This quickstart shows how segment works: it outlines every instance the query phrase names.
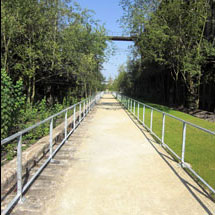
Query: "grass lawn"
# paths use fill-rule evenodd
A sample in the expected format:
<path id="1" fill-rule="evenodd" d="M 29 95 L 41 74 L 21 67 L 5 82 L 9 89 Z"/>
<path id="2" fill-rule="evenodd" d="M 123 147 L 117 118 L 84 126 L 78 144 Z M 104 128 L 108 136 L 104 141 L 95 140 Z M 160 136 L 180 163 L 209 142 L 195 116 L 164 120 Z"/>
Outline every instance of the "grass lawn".
<path id="1" fill-rule="evenodd" d="M 187 124 L 186 135 L 185 158 L 185 162 L 189 163 L 192 167 L 209 185 L 215 189 L 215 135 L 210 134 Z M 170 117 L 171 116 L 166 116 L 165 123 L 165 130 L 164 141 L 180 158 L 182 151 L 182 139 L 183 123 L 180 121 Z M 148 105 L 167 113 L 177 117 L 186 121 L 215 132 L 215 123 L 210 122 L 190 115 L 182 112 L 173 110 L 165 106 L 144 102 Z M 155 134 L 161 139 L 162 135 L 162 113 L 154 110 L 153 113 L 153 122 L 152 129 Z M 150 128 L 151 109 L 145 107 L 145 124 Z M 143 118 L 143 106 L 141 103 L 139 106 L 139 118 L 142 122 Z M 136 103 L 135 108 L 135 113 L 137 117 L 138 111 L 138 107 Z"/>

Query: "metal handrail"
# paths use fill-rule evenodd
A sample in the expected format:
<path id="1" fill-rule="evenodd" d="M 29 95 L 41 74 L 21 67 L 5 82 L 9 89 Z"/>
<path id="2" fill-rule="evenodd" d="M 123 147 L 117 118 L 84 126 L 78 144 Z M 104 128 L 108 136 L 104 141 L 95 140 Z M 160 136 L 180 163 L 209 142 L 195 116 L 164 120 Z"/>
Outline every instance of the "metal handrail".
<path id="1" fill-rule="evenodd" d="M 86 116 L 92 109 L 97 102 L 101 97 L 103 95 L 103 91 L 95 95 L 85 99 L 49 117 L 44 120 L 41 121 L 32 126 L 14 134 L 6 138 L 1 141 L 1 145 L 3 145 L 15 139 L 16 138 L 18 138 L 17 153 L 17 194 L 10 202 L 7 206 L 2 212 L 2 215 L 6 215 L 17 202 L 18 201 L 22 202 L 23 200 L 23 194 L 29 187 L 41 172 L 46 166 L 52 160 L 54 156 L 61 147 L 72 133 Z M 28 182 L 23 187 L 22 180 L 22 136 L 29 131 L 47 122 L 50 121 L 49 138 L 49 157 L 44 163 L 36 172 Z M 64 138 L 54 151 L 53 150 L 53 119 L 63 113 L 65 113 L 64 130 Z M 73 127 L 71 131 L 67 134 L 68 125 L 67 122 L 68 118 L 67 113 L 69 109 L 73 109 Z M 79 105 L 79 115 L 76 116 L 76 106 Z M 79 119 L 77 123 L 76 122 L 79 117 Z"/>
<path id="2" fill-rule="evenodd" d="M 130 99 L 139 103 L 140 104 L 145 105 L 145 107 L 147 107 L 151 109 L 156 110 L 156 111 L 161 113 L 165 113 L 165 115 L 166 115 L 177 120 L 192 126 L 199 129 L 209 133 L 213 135 L 215 135 L 215 132 L 212 131 L 204 128 L 192 123 L 185 120 L 179 118 L 168 113 L 162 111 L 158 109 L 148 105 L 144 103 L 138 101 L 134 99 L 127 97 Z"/>
<path id="3" fill-rule="evenodd" d="M 57 113 L 52 115 L 45 119 L 31 126 L 16 133 L 2 140 L 1 141 L 1 145 L 3 145 L 18 137 L 39 126 L 42 124 L 43 124 L 54 118 L 71 109 L 75 107 L 73 106 L 79 105 L 77 104 L 83 103 L 88 100 L 88 99 L 89 98 L 85 99 L 65 109 Z"/>
<path id="4" fill-rule="evenodd" d="M 192 123 L 186 121 L 167 113 L 162 111 L 143 103 L 119 93 L 115 92 L 111 92 L 124 106 L 126 108 L 136 117 L 139 122 L 150 131 L 150 133 L 154 135 L 157 139 L 161 141 L 161 145 L 166 148 L 176 157 L 181 161 L 181 166 L 190 170 L 201 182 L 207 186 L 210 191 L 215 194 L 215 190 L 199 175 L 184 161 L 185 159 L 185 155 L 186 135 L 186 130 L 187 126 L 185 125 L 190 125 L 196 128 L 215 136 L 215 132 L 209 130 L 196 125 Z M 181 157 L 176 154 L 164 141 L 165 123 L 165 116 L 168 116 L 180 121 L 183 122 L 182 146 Z M 153 119 L 153 110 L 157 111 L 163 114 L 162 125 L 162 137 L 160 138 L 154 133 L 152 129 Z M 147 107 L 152 110 L 151 111 L 150 128 L 146 125 L 144 121 L 145 115 L 145 107 Z M 142 104 L 143 106 L 143 120 L 139 120 L 139 105 Z M 136 115 L 136 111 L 135 104 L 136 102 L 138 106 L 137 111 L 137 117 Z M 123 101 L 122 97 L 126 99 L 126 103 L 123 103 Z"/>

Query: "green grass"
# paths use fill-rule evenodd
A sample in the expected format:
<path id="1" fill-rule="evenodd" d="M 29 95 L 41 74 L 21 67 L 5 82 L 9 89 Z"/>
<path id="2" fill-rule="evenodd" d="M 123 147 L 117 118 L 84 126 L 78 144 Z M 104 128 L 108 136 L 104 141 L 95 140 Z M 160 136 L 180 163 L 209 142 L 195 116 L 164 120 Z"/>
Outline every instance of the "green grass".
<path id="1" fill-rule="evenodd" d="M 187 124 L 186 135 L 185 162 L 189 163 L 192 167 L 209 185 L 215 189 L 215 135 L 210 134 L 203 131 Z M 166 116 L 165 121 L 165 129 L 164 142 L 181 158 L 182 144 L 182 137 L 183 123 L 169 116 Z M 151 103 L 144 103 L 146 104 L 167 113 L 194 124 L 212 131 L 215 132 L 215 123 L 210 122 L 190 115 L 179 111 L 174 110 L 165 106 L 160 105 Z M 162 134 L 162 113 L 154 110 L 153 113 L 153 121 L 152 130 L 161 140 Z M 145 123 L 149 129 L 150 127 L 151 109 L 145 107 Z M 139 118 L 142 122 L 143 116 L 143 105 L 140 104 L 139 109 Z M 138 107 L 136 103 L 135 111 L 136 117 L 138 112 Z"/>

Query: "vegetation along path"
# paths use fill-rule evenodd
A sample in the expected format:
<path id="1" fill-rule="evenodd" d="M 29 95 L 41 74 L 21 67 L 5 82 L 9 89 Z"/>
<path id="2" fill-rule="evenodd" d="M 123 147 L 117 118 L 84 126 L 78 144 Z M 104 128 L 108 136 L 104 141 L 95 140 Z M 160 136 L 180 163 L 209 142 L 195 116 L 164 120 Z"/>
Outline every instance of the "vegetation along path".
<path id="1" fill-rule="evenodd" d="M 74 134 L 81 137 L 71 160 L 63 175 L 57 175 L 61 177 L 59 185 L 54 190 L 50 190 L 52 194 L 51 198 L 47 199 L 42 213 L 48 215 L 66 215 L 70 214 L 81 215 L 111 215 L 117 215 L 121 214 L 125 215 L 170 214 L 190 214 L 195 215 L 214 214 L 215 210 L 215 204 L 208 198 L 206 194 L 185 172 L 164 150 L 161 146 L 154 142 L 149 133 L 138 125 L 135 121 L 110 94 L 105 94 L 94 111 L 86 118 L 86 122 L 81 125 Z M 65 145 L 73 143 L 73 136 L 71 136 Z"/>

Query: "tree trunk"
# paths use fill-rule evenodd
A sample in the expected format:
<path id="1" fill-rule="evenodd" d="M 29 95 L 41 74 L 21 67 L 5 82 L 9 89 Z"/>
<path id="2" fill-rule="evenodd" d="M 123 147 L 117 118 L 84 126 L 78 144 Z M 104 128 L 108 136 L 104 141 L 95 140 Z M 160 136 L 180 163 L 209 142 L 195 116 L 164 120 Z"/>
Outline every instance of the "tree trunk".
<path id="1" fill-rule="evenodd" d="M 84 90 L 85 98 L 87 98 L 88 97 L 87 92 L 87 87 L 85 82 L 84 86 Z"/>
<path id="2" fill-rule="evenodd" d="M 48 85 L 47 92 L 49 94 L 47 100 L 47 101 L 51 107 L 53 105 L 54 101 L 52 94 L 52 86 L 50 85 L 49 87 Z"/>
<path id="3" fill-rule="evenodd" d="M 36 80 L 34 75 L 32 85 L 32 90 L 31 101 L 33 105 L 35 97 L 36 85 Z"/>
<path id="4" fill-rule="evenodd" d="M 185 103 L 186 107 L 192 110 L 198 109 L 199 107 L 199 94 L 198 89 L 199 85 L 197 82 L 197 84 L 195 83 L 196 81 L 199 82 L 199 78 L 200 78 L 198 75 L 197 80 L 194 80 L 194 77 L 190 77 L 192 76 L 189 74 L 187 76 L 187 86 L 186 99 Z"/>
<path id="5" fill-rule="evenodd" d="M 6 39 L 5 35 L 4 34 L 4 44 L 5 48 L 4 59 L 4 67 L 7 73 L 8 73 L 8 55 L 9 51 L 10 37 L 7 42 Z"/>
<path id="6" fill-rule="evenodd" d="M 31 78 L 28 79 L 28 83 L 27 96 L 27 103 L 29 103 L 30 105 L 31 101 Z"/>
<path id="7" fill-rule="evenodd" d="M 178 95 L 179 97 L 178 92 L 178 81 L 176 78 L 175 83 L 175 90 L 174 103 L 176 105 L 178 105 L 179 101 Z"/>

